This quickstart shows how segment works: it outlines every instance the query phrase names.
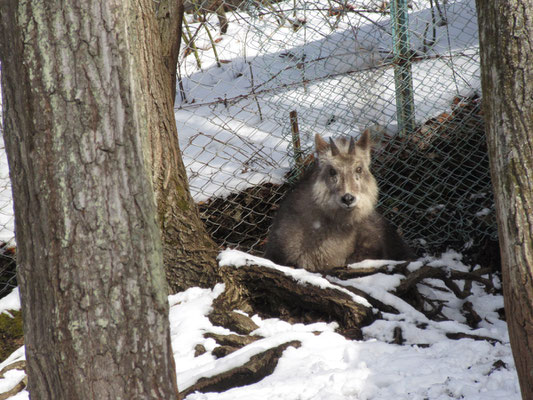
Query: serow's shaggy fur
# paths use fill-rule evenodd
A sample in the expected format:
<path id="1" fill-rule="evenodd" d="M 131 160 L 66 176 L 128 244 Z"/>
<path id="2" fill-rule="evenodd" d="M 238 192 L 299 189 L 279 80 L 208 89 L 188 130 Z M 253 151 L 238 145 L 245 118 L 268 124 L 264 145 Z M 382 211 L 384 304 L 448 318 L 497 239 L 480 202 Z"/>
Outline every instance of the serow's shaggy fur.
<path id="1" fill-rule="evenodd" d="M 370 171 L 370 154 L 371 146 L 369 133 L 365 131 L 357 142 L 352 138 L 343 138 L 327 143 L 318 135 L 314 136 L 318 157 L 314 164 L 282 202 L 270 231 L 266 247 L 265 257 L 279 264 L 300 267 L 312 271 L 326 272 L 328 269 L 368 259 L 408 260 L 415 256 L 393 227 L 375 209 L 378 196 L 378 189 L 375 178 Z"/>

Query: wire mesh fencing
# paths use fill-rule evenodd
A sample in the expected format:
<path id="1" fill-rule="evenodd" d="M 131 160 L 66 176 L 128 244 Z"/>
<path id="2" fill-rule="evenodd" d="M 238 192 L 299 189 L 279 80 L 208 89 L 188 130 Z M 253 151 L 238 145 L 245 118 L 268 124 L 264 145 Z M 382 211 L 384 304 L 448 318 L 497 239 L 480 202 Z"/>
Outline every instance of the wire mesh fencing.
<path id="1" fill-rule="evenodd" d="M 365 128 L 370 130 L 376 144 L 373 159 L 373 171 L 380 185 L 379 208 L 419 253 L 440 251 L 450 247 L 462 251 L 479 250 L 487 243 L 496 241 L 494 210 L 480 99 L 479 51 L 475 0 L 380 1 L 362 0 L 279 1 L 257 0 L 222 2 L 188 2 L 184 34 L 184 47 L 179 66 L 176 111 L 178 132 L 194 198 L 199 202 L 203 218 L 219 244 L 259 253 L 280 199 L 305 164 L 306 156 L 311 154 L 315 132 L 325 136 L 359 135 Z"/>
<path id="2" fill-rule="evenodd" d="M 270 225 L 280 200 L 306 166 L 313 151 L 313 136 L 318 133 L 325 137 L 356 136 L 368 128 L 374 138 L 373 171 L 380 185 L 379 209 L 398 229 L 418 254 L 438 252 L 449 247 L 480 256 L 487 254 L 485 244 L 496 243 L 497 236 L 480 97 L 479 51 L 475 0 L 398 0 L 390 1 L 364 0 L 192 0 L 186 1 L 175 110 L 179 138 L 193 196 L 209 231 L 218 244 L 260 254 Z M 13 217 L 7 168 L 4 164 L 0 181 L 0 297 L 8 292 L 15 283 L 13 256 Z"/>

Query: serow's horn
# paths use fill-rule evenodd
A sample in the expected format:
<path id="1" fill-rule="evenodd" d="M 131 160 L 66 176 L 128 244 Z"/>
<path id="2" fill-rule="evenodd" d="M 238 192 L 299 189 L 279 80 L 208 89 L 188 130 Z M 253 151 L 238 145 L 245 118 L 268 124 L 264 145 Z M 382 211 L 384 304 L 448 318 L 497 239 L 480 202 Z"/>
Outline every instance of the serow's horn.
<path id="1" fill-rule="evenodd" d="M 333 138 L 329 138 L 331 151 L 333 156 L 337 156 L 341 153 L 340 152 L 338 148 L 332 139 Z"/>
<path id="2" fill-rule="evenodd" d="M 351 155 L 355 155 L 355 151 L 356 145 L 355 139 L 352 137 L 351 136 L 350 140 L 348 152 Z"/>

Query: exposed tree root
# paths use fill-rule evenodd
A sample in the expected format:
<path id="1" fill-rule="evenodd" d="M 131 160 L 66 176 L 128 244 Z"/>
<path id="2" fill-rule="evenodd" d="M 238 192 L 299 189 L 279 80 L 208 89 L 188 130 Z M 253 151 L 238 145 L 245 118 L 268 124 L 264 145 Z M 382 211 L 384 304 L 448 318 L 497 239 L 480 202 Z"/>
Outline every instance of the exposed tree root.
<path id="1" fill-rule="evenodd" d="M 0 400 L 4 400 L 9 398 L 13 396 L 26 388 L 27 384 L 27 377 L 24 377 L 20 382 L 16 384 L 13 388 L 6 392 L 0 393 Z M 0 379 L 4 378 L 4 374 L 8 371 L 15 369 L 24 370 L 26 369 L 26 360 L 21 360 L 10 364 L 4 367 L 0 372 Z"/>
<path id="2" fill-rule="evenodd" d="M 465 290 L 460 290 L 454 281 L 456 280 L 475 281 L 485 285 L 487 291 L 493 291 L 494 287 L 491 280 L 480 276 L 484 273 L 490 272 L 486 270 L 479 270 L 472 272 L 466 272 L 458 271 L 426 265 L 413 272 L 405 274 L 407 278 L 396 288 L 395 292 L 400 298 L 424 279 L 430 278 L 439 279 L 443 281 L 449 289 L 453 291 L 456 296 L 461 299 L 468 297 L 471 293 L 469 289 L 471 284 L 465 286 Z"/>
<path id="3" fill-rule="evenodd" d="M 250 358 L 250 360 L 241 366 L 213 377 L 205 378 L 201 378 L 192 386 L 180 393 L 181 398 L 185 398 L 187 395 L 197 391 L 202 393 L 209 392 L 222 392 L 232 388 L 256 383 L 272 373 L 276 365 L 284 350 L 290 346 L 299 347 L 301 343 L 298 341 L 291 341 L 269 349 Z"/>
<path id="4" fill-rule="evenodd" d="M 386 303 L 361 289 L 351 286 L 348 280 L 377 274 L 395 275 L 399 274 L 405 276 L 396 287 L 388 292 L 400 301 L 407 302 L 431 320 L 442 321 L 447 319 L 443 312 L 447 302 L 429 297 L 417 289 L 421 283 L 434 291 L 452 292 L 457 299 L 465 299 L 472 294 L 472 282 L 477 282 L 485 287 L 486 292 L 495 292 L 492 280 L 482 276 L 491 273 L 487 270 L 477 270 L 473 272 L 466 272 L 426 265 L 412 271 L 408 268 L 409 262 L 399 264 L 357 269 L 344 267 L 331 269 L 325 277 L 330 284 L 324 284 L 324 280 L 310 279 L 304 282 L 278 269 L 257 265 L 249 265 L 238 267 L 229 266 L 219 267 L 227 289 L 215 301 L 209 317 L 213 324 L 225 327 L 239 334 L 223 335 L 208 333 L 204 336 L 214 338 L 219 345 L 212 353 L 217 357 L 223 357 L 257 340 L 258 336 L 250 334 L 258 327 L 248 315 L 258 314 L 263 318 L 279 318 L 290 323 L 337 322 L 337 332 L 349 339 L 363 339 L 361 328 L 370 324 L 384 313 L 400 315 L 394 305 Z M 210 378 L 204 378 L 183 392 L 184 395 L 197 391 L 219 391 L 256 382 L 272 372 L 283 350 L 294 342 L 290 342 L 268 350 L 254 357 L 244 365 Z M 465 301 L 462 310 L 469 326 L 475 329 L 481 320 L 470 302 Z M 497 343 L 497 339 L 460 332 L 447 332 L 446 336 L 451 339 L 469 338 Z M 393 343 L 400 345 L 406 343 L 401 327 L 395 327 L 393 334 Z M 441 281 L 444 285 L 437 285 L 434 280 Z M 420 322 L 420 329 L 428 323 Z"/>
<path id="5" fill-rule="evenodd" d="M 6 392 L 2 393 L 0 393 L 0 400 L 5 400 L 11 397 L 25 389 L 27 384 L 27 377 L 26 377 L 16 385 L 10 390 Z"/>
<path id="6" fill-rule="evenodd" d="M 460 332 L 456 333 L 447 333 L 446 336 L 451 339 L 456 340 L 467 338 L 479 341 L 487 341 L 492 344 L 499 343 L 501 343 L 501 341 L 497 339 L 485 336 L 482 336 L 476 335 Z"/>

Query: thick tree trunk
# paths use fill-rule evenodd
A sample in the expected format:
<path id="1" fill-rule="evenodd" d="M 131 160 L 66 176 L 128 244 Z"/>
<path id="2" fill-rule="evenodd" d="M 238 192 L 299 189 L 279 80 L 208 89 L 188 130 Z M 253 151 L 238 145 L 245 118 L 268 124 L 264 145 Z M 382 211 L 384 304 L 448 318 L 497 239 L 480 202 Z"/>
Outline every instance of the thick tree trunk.
<path id="1" fill-rule="evenodd" d="M 182 26 L 184 14 L 184 4 L 183 0 L 163 0 L 153 3 L 156 8 L 156 17 L 158 22 L 161 39 L 161 52 L 166 72 L 171 78 L 171 84 L 169 88 L 171 97 L 174 103 L 176 92 L 176 74 L 177 66 L 181 44 L 182 30 Z"/>
<path id="2" fill-rule="evenodd" d="M 533 0 L 477 1 L 480 36 L 483 104 L 486 121 L 488 143 L 499 230 L 506 314 L 514 357 L 524 399 L 533 399 L 533 40 Z"/>
<path id="3" fill-rule="evenodd" d="M 130 55 L 141 52 L 130 34 L 132 13 L 141 21 L 142 10 L 126 6 L 121 0 L 71 2 L 50 0 L 45 2 L 13 1 L 1 2 L 1 48 L 5 138 L 14 194 L 18 266 L 24 322 L 30 395 L 35 399 L 173 399 L 177 392 L 174 362 L 170 344 L 167 295 L 153 193 L 145 168 L 142 149 L 143 129 L 147 124 L 143 97 L 139 95 L 139 66 Z"/>
<path id="4" fill-rule="evenodd" d="M 135 0 L 146 16 L 140 21 L 132 12 L 132 40 L 139 44 L 139 51 L 133 55 L 143 74 L 138 83 L 138 93 L 147 99 L 142 112 L 146 117 L 146 124 L 142 127 L 146 133 L 144 145 L 147 165 L 150 172 L 156 201 L 163 243 L 163 255 L 167 280 L 172 291 L 180 291 L 192 286 L 210 287 L 217 281 L 216 260 L 217 249 L 204 227 L 189 191 L 187 175 L 181 157 L 173 109 L 175 90 L 175 78 L 178 46 L 176 45 L 181 24 L 176 23 L 175 18 L 179 18 L 180 6 L 170 0 L 163 0 L 158 7 L 158 23 L 155 23 L 155 11 L 152 0 Z"/>

